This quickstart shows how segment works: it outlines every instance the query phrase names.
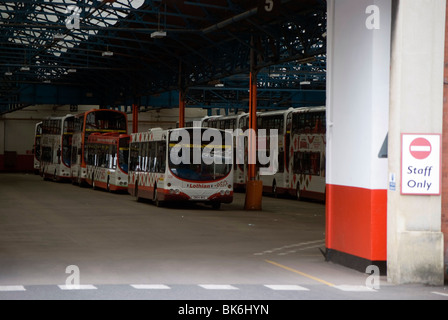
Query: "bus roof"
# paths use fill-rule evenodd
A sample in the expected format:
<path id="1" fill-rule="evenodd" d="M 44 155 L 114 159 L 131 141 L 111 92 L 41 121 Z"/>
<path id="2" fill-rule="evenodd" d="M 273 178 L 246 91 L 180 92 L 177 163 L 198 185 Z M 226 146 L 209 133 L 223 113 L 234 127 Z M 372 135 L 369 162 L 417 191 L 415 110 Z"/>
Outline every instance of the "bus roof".
<path id="1" fill-rule="evenodd" d="M 306 107 L 298 108 L 294 110 L 294 113 L 314 112 L 321 112 L 326 111 L 326 107 L 325 106 L 322 106 L 318 107 Z"/>
<path id="2" fill-rule="evenodd" d="M 64 116 L 51 116 L 47 117 L 42 121 L 53 120 L 62 120 L 72 117 L 74 117 L 74 115 L 70 114 L 68 114 Z"/>
<path id="3" fill-rule="evenodd" d="M 134 133 L 130 135 L 131 137 L 131 142 L 143 142 L 162 141 L 166 139 L 171 132 L 179 131 L 184 130 L 195 130 L 200 129 L 205 131 L 206 130 L 216 130 L 222 132 L 227 132 L 224 130 L 213 128 L 209 128 L 203 127 L 201 128 L 182 128 L 168 129 L 166 130 L 158 128 L 148 130 L 147 132 Z"/>
<path id="4" fill-rule="evenodd" d="M 273 116 L 280 115 L 284 115 L 288 113 L 295 112 L 293 111 L 298 110 L 294 108 L 291 108 L 284 110 L 268 111 L 270 112 L 257 113 L 259 117 Z"/>

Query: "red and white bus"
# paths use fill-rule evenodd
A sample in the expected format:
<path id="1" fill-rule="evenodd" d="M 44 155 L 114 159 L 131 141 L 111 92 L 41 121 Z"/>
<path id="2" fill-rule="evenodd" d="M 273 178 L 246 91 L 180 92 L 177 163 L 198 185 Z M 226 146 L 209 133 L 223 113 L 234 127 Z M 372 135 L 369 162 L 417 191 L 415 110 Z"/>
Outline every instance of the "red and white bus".
<path id="1" fill-rule="evenodd" d="M 154 129 L 144 133 L 131 134 L 129 170 L 129 193 L 138 199 L 142 198 L 151 200 L 158 206 L 165 202 L 174 201 L 198 202 L 209 204 L 216 209 L 220 208 L 221 203 L 233 203 L 233 134 L 221 130 L 201 128 L 187 128 L 170 130 Z M 180 147 L 182 157 L 187 157 L 189 161 L 176 161 L 172 155 L 177 155 Z M 194 139 L 189 141 L 179 140 L 178 136 L 199 137 L 199 142 Z M 208 134 L 220 137 L 218 142 L 209 138 Z"/>
<path id="2" fill-rule="evenodd" d="M 326 107 L 311 107 L 309 108 L 300 108 L 292 113 L 292 119 L 290 129 L 291 142 L 289 148 L 289 162 L 290 182 L 289 187 L 290 193 L 299 199 L 304 198 L 308 198 L 323 201 L 325 200 L 326 180 Z"/>
<path id="3" fill-rule="evenodd" d="M 246 112 L 242 114 L 226 116 L 215 116 L 207 117 L 202 120 L 202 126 L 208 128 L 216 128 L 222 130 L 230 130 L 235 133 L 235 129 L 240 129 L 237 133 L 240 135 L 244 135 L 248 127 L 248 122 L 249 116 Z M 234 146 L 234 188 L 237 189 L 244 190 L 247 182 L 247 164 L 248 160 L 247 145 L 247 136 L 243 137 L 240 143 L 244 143 L 244 148 L 237 148 L 237 140 L 238 138 L 235 134 L 233 148 Z M 241 159 L 238 162 L 237 159 Z"/>
<path id="4" fill-rule="evenodd" d="M 34 172 L 39 175 L 40 169 L 41 151 L 41 147 L 42 127 L 42 122 L 40 122 L 36 124 L 35 129 L 35 134 L 33 151 L 34 159 Z"/>
<path id="5" fill-rule="evenodd" d="M 277 143 L 278 149 L 278 157 L 270 160 L 277 161 L 277 172 L 272 175 L 264 175 L 258 176 L 263 182 L 263 191 L 275 194 L 290 194 L 300 199 L 305 198 L 319 200 L 325 200 L 326 142 L 326 107 L 306 107 L 302 108 L 268 112 L 257 112 L 257 130 L 265 129 L 267 136 L 263 137 L 258 136 L 257 147 L 258 151 L 264 151 L 269 157 L 271 143 Z M 238 116 L 217 116 L 207 117 L 202 120 L 203 127 L 211 127 L 221 129 L 239 129 L 238 134 L 244 136 L 244 148 L 234 145 L 235 151 L 234 161 L 235 165 L 234 185 L 235 189 L 244 189 L 247 179 L 247 164 L 248 160 L 247 145 L 248 114 L 243 114 Z M 244 164 L 237 164 L 235 155 L 244 151 Z M 278 139 L 274 142 L 270 136 L 270 129 L 278 129 Z M 258 164 L 258 169 L 272 165 L 272 161 L 264 166 Z M 232 126 L 236 117 L 236 127 Z M 243 155 L 239 155 L 242 160 Z"/>
<path id="6" fill-rule="evenodd" d="M 123 191 L 128 191 L 128 171 L 129 151 L 130 135 L 115 133 L 94 133 L 89 136 L 86 148 L 87 168 L 87 177 L 86 182 L 95 189 L 100 188 L 104 189 L 110 192 Z"/>
<path id="7" fill-rule="evenodd" d="M 289 110 L 276 111 L 261 113 L 257 115 L 257 133 L 259 134 L 262 129 L 266 130 L 266 138 L 262 139 L 258 138 L 258 151 L 264 150 L 269 157 L 271 157 L 271 161 L 264 166 L 258 165 L 260 167 L 268 167 L 272 165 L 272 161 L 275 161 L 277 165 L 276 172 L 271 175 L 261 175 L 259 179 L 263 181 L 263 189 L 265 192 L 269 192 L 275 195 L 289 192 L 290 184 L 290 169 L 288 165 L 289 163 L 289 148 L 291 139 L 289 130 L 292 119 L 293 108 L 288 109 Z M 274 160 L 270 154 L 271 143 L 276 143 L 278 147 L 278 157 Z M 271 139 L 270 130 L 277 130 L 277 139 Z"/>
<path id="8" fill-rule="evenodd" d="M 71 169 L 72 181 L 79 184 L 80 186 L 84 186 L 88 177 L 87 170 L 87 159 L 85 149 L 89 136 L 94 133 L 112 133 L 127 134 L 128 130 L 127 117 L 125 113 L 116 110 L 100 109 L 94 109 L 81 114 L 76 115 L 74 118 L 74 132 L 72 144 L 72 153 Z"/>
<path id="9" fill-rule="evenodd" d="M 67 115 L 63 117 L 51 117 L 44 120 L 42 124 L 40 170 L 40 174 L 45 180 L 50 179 L 57 181 L 68 179 L 71 179 L 71 147 L 74 128 L 74 116 L 70 115 Z"/>

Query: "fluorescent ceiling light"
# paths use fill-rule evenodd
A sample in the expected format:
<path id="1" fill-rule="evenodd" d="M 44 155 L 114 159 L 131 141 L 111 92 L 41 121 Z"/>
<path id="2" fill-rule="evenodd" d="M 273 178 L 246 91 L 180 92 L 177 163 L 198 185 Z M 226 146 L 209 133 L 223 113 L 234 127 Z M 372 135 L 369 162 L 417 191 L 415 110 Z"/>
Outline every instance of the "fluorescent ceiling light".
<path id="1" fill-rule="evenodd" d="M 105 57 L 110 57 L 114 55 L 114 53 L 110 51 L 106 51 L 102 53 L 102 56 Z"/>
<path id="2" fill-rule="evenodd" d="M 21 67 L 20 71 L 30 71 L 30 68 L 28 66 L 25 66 Z"/>
<path id="3" fill-rule="evenodd" d="M 167 33 L 164 31 L 156 31 L 151 34 L 151 38 L 153 38 L 158 39 L 163 38 L 167 36 Z"/>

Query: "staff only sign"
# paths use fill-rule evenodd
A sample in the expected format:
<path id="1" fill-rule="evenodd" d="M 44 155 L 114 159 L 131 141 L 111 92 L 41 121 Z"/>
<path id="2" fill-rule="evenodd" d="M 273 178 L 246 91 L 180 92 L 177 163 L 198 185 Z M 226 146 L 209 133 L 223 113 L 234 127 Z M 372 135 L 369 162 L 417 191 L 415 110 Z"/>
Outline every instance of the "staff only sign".
<path id="1" fill-rule="evenodd" d="M 437 134 L 417 135 L 419 134 L 402 134 L 402 151 L 401 194 L 406 195 L 440 195 L 441 181 L 441 135 Z"/>

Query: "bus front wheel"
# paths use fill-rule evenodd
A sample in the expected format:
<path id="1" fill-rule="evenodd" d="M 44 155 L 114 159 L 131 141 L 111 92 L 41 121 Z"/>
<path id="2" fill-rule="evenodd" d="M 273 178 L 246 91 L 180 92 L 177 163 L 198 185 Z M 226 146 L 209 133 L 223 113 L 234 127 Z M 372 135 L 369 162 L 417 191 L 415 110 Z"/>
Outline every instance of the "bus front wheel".
<path id="1" fill-rule="evenodd" d="M 137 202 L 141 202 L 141 198 L 139 196 L 138 185 L 136 182 L 135 186 L 134 191 L 135 198 Z"/>
<path id="2" fill-rule="evenodd" d="M 277 185 L 275 179 L 273 182 L 272 189 L 272 193 L 275 198 L 276 198 L 278 194 L 277 193 L 278 189 L 277 191 Z"/>
<path id="3" fill-rule="evenodd" d="M 301 199 L 300 183 L 298 183 L 296 189 L 296 199 L 300 201 Z"/>
<path id="4" fill-rule="evenodd" d="M 92 186 L 93 190 L 97 190 L 96 182 L 95 181 L 93 174 L 92 177 Z"/>

